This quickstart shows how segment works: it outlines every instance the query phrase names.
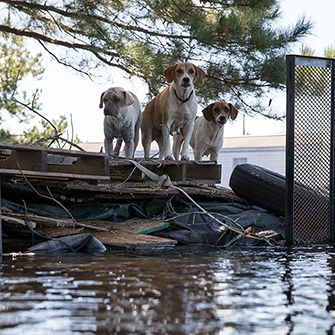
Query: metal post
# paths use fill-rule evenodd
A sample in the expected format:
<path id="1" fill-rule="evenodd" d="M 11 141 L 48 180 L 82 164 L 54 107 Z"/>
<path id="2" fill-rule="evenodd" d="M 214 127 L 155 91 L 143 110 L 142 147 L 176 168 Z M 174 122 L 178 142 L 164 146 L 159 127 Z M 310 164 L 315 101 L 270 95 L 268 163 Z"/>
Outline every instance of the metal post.
<path id="1" fill-rule="evenodd" d="M 286 94 L 287 98 L 286 117 L 287 122 L 286 127 L 286 205 L 286 219 L 285 236 L 287 244 L 292 244 L 294 240 L 293 227 L 293 198 L 294 176 L 294 117 L 295 95 L 295 55 L 289 55 L 286 57 L 287 69 L 286 87 L 287 91 Z"/>
<path id="2" fill-rule="evenodd" d="M 2 202 L 1 185 L 2 184 L 1 175 L 0 176 L 0 262 L 2 262 L 3 247 L 2 242 L 2 219 L 1 212 Z"/>
<path id="3" fill-rule="evenodd" d="M 334 126 L 335 120 L 335 62 L 333 59 L 331 62 L 331 148 L 330 167 L 331 171 L 330 176 L 330 193 L 329 197 L 330 215 L 329 223 L 330 227 L 330 241 L 333 242 L 335 241 L 335 207 L 334 209 L 335 203 L 335 189 L 334 191 L 335 183 L 335 170 L 334 172 L 335 164 L 335 124 Z"/>

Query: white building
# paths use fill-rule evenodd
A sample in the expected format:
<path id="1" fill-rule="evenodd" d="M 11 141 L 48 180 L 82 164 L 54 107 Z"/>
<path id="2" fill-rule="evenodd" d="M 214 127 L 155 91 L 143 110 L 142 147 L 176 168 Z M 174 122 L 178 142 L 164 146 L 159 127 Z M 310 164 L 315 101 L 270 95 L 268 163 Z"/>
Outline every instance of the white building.
<path id="1" fill-rule="evenodd" d="M 279 173 L 285 176 L 285 143 L 286 139 L 285 135 L 267 135 L 261 136 L 243 135 L 245 136 L 233 137 L 226 137 L 220 153 L 218 163 L 222 165 L 222 174 L 221 185 L 228 187 L 230 176 L 235 166 L 239 164 L 248 163 L 257 165 Z M 79 144 L 87 151 L 99 152 L 103 147 L 103 142 L 87 142 Z M 140 144 L 139 145 L 136 153 L 136 157 L 143 157 L 143 150 Z M 152 143 L 152 147 L 157 148 L 156 143 Z M 152 154 L 158 151 L 153 150 Z"/>
<path id="2" fill-rule="evenodd" d="M 246 163 L 254 164 L 263 167 L 281 174 L 285 176 L 285 161 L 286 135 L 270 135 L 258 136 L 244 135 L 246 136 L 234 137 L 226 137 L 223 147 L 221 150 L 218 163 L 222 165 L 222 179 L 221 184 L 224 186 L 228 186 L 231 173 L 236 165 Z"/>

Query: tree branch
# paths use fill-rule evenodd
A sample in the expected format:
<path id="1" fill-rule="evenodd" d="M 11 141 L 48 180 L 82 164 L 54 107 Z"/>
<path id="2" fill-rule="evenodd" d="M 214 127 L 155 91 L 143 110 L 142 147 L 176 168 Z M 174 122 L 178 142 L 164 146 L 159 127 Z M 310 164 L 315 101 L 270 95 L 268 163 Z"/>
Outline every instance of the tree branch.
<path id="1" fill-rule="evenodd" d="M 95 21 L 97 21 L 126 30 L 136 31 L 144 33 L 152 36 L 156 36 L 168 38 L 192 38 L 188 35 L 173 35 L 155 31 L 148 30 L 138 26 L 139 25 L 135 26 L 118 22 L 112 21 L 108 19 L 101 16 L 90 13 L 86 14 L 85 12 L 79 11 L 74 12 L 67 10 L 63 10 L 54 6 L 47 5 L 43 5 L 35 3 L 25 1 L 9 0 L 0 0 L 0 2 L 6 3 L 18 9 L 23 8 L 31 8 L 44 11 L 52 11 L 63 16 L 72 18 L 80 20 L 80 16 L 85 16 Z"/>
<path id="2" fill-rule="evenodd" d="M 53 44 L 73 49 L 80 49 L 91 52 L 95 54 L 99 52 L 111 56 L 116 57 L 120 56 L 117 54 L 112 52 L 105 49 L 87 44 L 73 43 L 62 40 L 51 38 L 39 33 L 28 30 L 23 30 L 14 28 L 4 25 L 0 25 L 0 31 L 21 36 L 27 37 Z"/>
<path id="3" fill-rule="evenodd" d="M 38 41 L 45 50 L 60 64 L 70 68 L 80 73 L 85 75 L 86 76 L 91 80 L 92 80 L 92 76 L 88 73 L 84 71 L 79 69 L 72 65 L 62 61 L 53 53 L 46 47 L 44 43 L 42 43 L 39 39 Z"/>

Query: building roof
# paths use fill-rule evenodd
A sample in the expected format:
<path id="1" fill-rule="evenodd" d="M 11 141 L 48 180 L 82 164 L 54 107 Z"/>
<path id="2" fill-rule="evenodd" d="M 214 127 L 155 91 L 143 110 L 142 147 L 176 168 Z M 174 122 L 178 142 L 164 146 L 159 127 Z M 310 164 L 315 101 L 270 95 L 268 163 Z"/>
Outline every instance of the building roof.
<path id="1" fill-rule="evenodd" d="M 223 147 L 228 149 L 229 148 L 252 148 L 281 147 L 285 147 L 286 143 L 286 134 L 279 134 L 277 135 L 262 135 L 260 136 L 248 135 L 232 137 L 227 137 L 225 138 Z"/>
<path id="2" fill-rule="evenodd" d="M 281 147 L 285 148 L 286 142 L 286 134 L 280 134 L 278 135 L 263 135 L 259 136 L 249 135 L 229 137 L 225 138 L 223 147 L 226 149 L 241 148 L 258 148 Z M 85 142 L 80 144 L 82 148 L 88 151 L 96 152 L 100 152 L 103 147 L 103 142 Z M 156 151 L 158 150 L 156 142 L 151 145 L 152 151 Z M 141 143 L 139 143 L 137 149 L 139 151 L 143 151 Z"/>

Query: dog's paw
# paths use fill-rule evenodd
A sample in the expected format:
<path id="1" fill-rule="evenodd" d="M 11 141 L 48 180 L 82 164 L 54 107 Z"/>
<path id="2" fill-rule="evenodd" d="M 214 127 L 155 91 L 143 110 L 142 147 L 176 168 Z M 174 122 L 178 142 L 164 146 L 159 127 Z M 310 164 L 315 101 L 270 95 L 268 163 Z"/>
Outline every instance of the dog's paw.
<path id="1" fill-rule="evenodd" d="M 167 160 L 174 160 L 173 156 L 171 155 L 166 156 L 164 159 Z"/>
<path id="2" fill-rule="evenodd" d="M 181 160 L 185 161 L 189 161 L 189 157 L 186 155 L 182 155 L 181 158 Z"/>

